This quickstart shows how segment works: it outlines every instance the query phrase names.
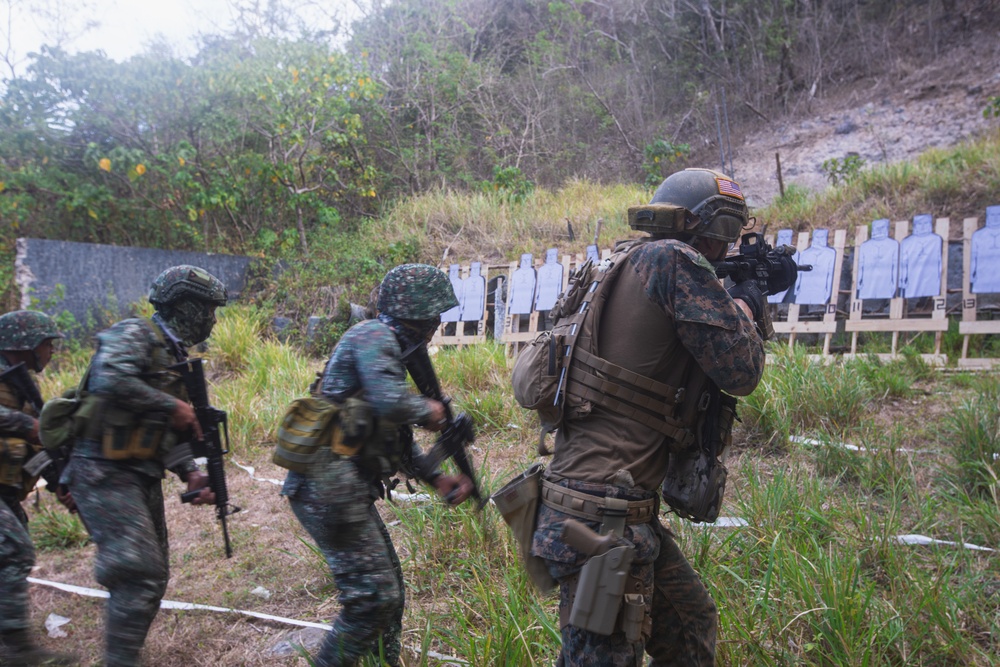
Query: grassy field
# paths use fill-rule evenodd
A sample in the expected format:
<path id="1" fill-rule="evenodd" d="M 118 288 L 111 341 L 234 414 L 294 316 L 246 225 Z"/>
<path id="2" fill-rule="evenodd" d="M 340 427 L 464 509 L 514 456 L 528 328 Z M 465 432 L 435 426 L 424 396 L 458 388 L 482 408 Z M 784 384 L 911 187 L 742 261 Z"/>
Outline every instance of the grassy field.
<path id="1" fill-rule="evenodd" d="M 694 525 L 665 514 L 663 518 L 710 589 L 720 609 L 719 663 L 725 665 L 993 665 L 1000 650 L 1000 567 L 995 553 L 946 545 L 907 545 L 898 536 L 916 534 L 944 541 L 1000 548 L 1000 386 L 995 375 L 932 372 L 915 357 L 890 364 L 864 359 L 822 367 L 775 344 L 763 383 L 742 405 L 723 516 L 744 519 L 746 526 L 729 528 Z M 338 609 L 326 569 L 270 479 L 283 479 L 282 470 L 270 464 L 271 432 L 286 403 L 303 393 L 322 363 L 266 337 L 262 312 L 248 307 L 228 307 L 216 329 L 208 355 L 215 404 L 229 410 L 232 451 L 228 468 L 232 498 L 243 510 L 229 521 L 236 554 L 227 561 L 211 511 L 179 505 L 177 480 L 166 481 L 172 573 L 167 599 L 246 609 L 309 621 L 328 622 Z M 536 595 L 518 565 L 509 532 L 492 506 L 479 513 L 470 503 L 454 509 L 436 503 L 379 503 L 401 557 L 407 579 L 406 665 L 466 664 L 487 666 L 550 665 L 559 651 L 555 598 Z M 509 389 L 509 361 L 501 346 L 440 349 L 434 360 L 444 387 L 475 420 L 480 431 L 473 452 L 486 491 L 494 490 L 535 460 L 533 417 L 516 406 Z M 147 645 L 146 664 L 161 666 L 307 664 L 304 658 L 275 656 L 271 649 L 282 640 L 307 641 L 294 627 L 232 614 L 165 610 L 157 617 Z M 39 507 L 31 502 L 32 532 L 40 551 L 35 577 L 93 587 L 93 550 L 80 526 L 43 494 Z M 102 601 L 32 586 L 33 622 L 39 630 L 50 612 L 70 618 L 68 640 L 45 639 L 46 644 L 73 647 L 95 665 L 100 655 Z M 86 350 L 61 357 L 42 377 L 46 396 L 75 384 L 87 360 Z M 236 463 L 255 468 L 256 480 Z"/>

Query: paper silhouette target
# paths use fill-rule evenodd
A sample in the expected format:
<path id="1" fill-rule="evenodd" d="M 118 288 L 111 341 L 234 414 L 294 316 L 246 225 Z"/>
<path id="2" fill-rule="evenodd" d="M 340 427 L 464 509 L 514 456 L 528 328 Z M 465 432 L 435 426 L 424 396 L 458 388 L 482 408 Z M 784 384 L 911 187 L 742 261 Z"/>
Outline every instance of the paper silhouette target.
<path id="1" fill-rule="evenodd" d="M 456 297 L 459 303 L 451 309 L 442 313 L 440 317 L 442 322 L 459 322 L 462 310 L 463 292 L 463 282 L 460 276 L 460 268 L 458 264 L 451 264 L 449 267 L 449 279 Z"/>
<path id="2" fill-rule="evenodd" d="M 537 283 L 535 303 L 535 310 L 542 311 L 548 311 L 554 306 L 558 295 L 562 292 L 564 268 L 557 260 L 557 248 L 547 249 L 545 262 L 537 271 Z"/>
<path id="3" fill-rule="evenodd" d="M 470 266 L 470 275 L 462 281 L 462 296 L 460 300 L 462 309 L 460 320 L 464 322 L 479 321 L 483 318 L 485 310 L 485 301 L 486 283 L 485 279 L 481 274 L 481 262 L 472 262 Z"/>
<path id="4" fill-rule="evenodd" d="M 898 279 L 900 246 L 899 242 L 889 236 L 889 219 L 879 219 L 872 222 L 871 237 L 860 245 L 858 252 L 857 299 L 892 299 L 896 294 Z"/>
<path id="5" fill-rule="evenodd" d="M 531 314 L 533 306 L 536 282 L 536 273 L 532 265 L 532 257 L 531 253 L 521 254 L 520 267 L 515 270 L 511 279 L 510 299 L 508 307 L 508 312 L 513 315 L 522 315 Z"/>
<path id="6" fill-rule="evenodd" d="M 991 206 L 986 209 L 986 224 L 971 235 L 971 261 L 970 270 L 971 292 L 975 294 L 1000 293 L 1000 206 Z"/>
<path id="7" fill-rule="evenodd" d="M 804 265 L 812 265 L 813 269 L 807 272 L 799 272 L 794 291 L 794 303 L 801 305 L 824 305 L 828 303 L 832 294 L 833 278 L 837 255 L 836 249 L 827 246 L 829 233 L 827 229 L 818 229 L 813 232 L 811 245 L 800 253 L 797 262 Z"/>
<path id="8" fill-rule="evenodd" d="M 909 299 L 922 297 L 939 296 L 941 289 L 942 259 L 943 239 L 933 231 L 932 216 L 928 214 L 914 216 L 912 233 L 901 241 L 900 249 L 899 296 Z"/>

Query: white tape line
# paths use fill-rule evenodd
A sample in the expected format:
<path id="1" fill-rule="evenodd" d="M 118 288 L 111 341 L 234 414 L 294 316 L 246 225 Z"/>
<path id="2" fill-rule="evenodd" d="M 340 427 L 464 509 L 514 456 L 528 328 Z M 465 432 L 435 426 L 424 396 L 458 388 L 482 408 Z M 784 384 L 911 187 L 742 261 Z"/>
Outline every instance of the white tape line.
<path id="1" fill-rule="evenodd" d="M 309 622 L 250 611 L 184 602 L 161 600 L 160 607 L 164 609 L 193 610 L 200 610 L 224 613 L 234 613 L 271 621 L 298 626 L 329 630 L 331 626 L 327 624 Z M 46 586 L 67 592 L 94 598 L 108 598 L 110 594 L 106 591 L 57 582 L 53 582 L 29 577 L 28 581 L 34 584 Z"/>
<path id="2" fill-rule="evenodd" d="M 789 437 L 789 442 L 812 446 L 823 446 L 828 445 L 853 451 L 866 452 L 874 452 L 880 449 L 885 450 L 889 448 L 868 448 L 846 443 L 831 442 L 793 435 Z M 898 448 L 894 451 L 900 452 L 920 454 L 929 454 L 938 453 L 931 450 L 917 450 L 905 448 Z"/>
<path id="3" fill-rule="evenodd" d="M 734 517 L 727 517 L 723 516 L 717 518 L 716 522 L 709 524 L 701 524 L 706 528 L 716 527 L 717 528 L 740 528 L 749 526 L 749 523 L 745 519 Z"/>
<path id="4" fill-rule="evenodd" d="M 247 472 L 253 481 L 262 481 L 279 486 L 283 486 L 283 482 L 272 478 L 255 477 L 255 468 L 249 465 L 245 466 L 239 463 L 234 459 L 230 459 L 234 464 L 241 469 Z"/>
<path id="5" fill-rule="evenodd" d="M 935 545 L 960 546 L 969 550 L 986 551 L 993 552 L 995 549 L 968 543 L 962 543 L 940 540 L 917 534 L 908 534 L 906 535 L 899 535 L 894 538 L 898 543 L 908 545 Z"/>

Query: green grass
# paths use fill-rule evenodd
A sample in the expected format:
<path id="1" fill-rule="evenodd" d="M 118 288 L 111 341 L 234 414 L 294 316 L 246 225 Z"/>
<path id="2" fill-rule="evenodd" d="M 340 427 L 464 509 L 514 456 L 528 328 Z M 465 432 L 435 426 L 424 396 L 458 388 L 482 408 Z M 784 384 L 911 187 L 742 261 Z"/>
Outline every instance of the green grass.
<path id="1" fill-rule="evenodd" d="M 53 494 L 45 492 L 42 510 L 35 514 L 29 524 L 30 534 L 35 547 L 40 551 L 63 549 L 71 549 L 85 546 L 89 541 L 89 536 L 78 515 L 67 512 L 56 500 Z"/>

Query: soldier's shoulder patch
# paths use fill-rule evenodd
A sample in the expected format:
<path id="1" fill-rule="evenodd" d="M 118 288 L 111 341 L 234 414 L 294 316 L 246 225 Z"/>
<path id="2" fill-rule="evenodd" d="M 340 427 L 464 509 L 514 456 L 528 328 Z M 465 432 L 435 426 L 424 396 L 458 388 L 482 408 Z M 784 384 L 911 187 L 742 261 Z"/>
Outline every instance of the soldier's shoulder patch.
<path id="1" fill-rule="evenodd" d="M 705 256 L 688 244 L 680 242 L 676 242 L 676 252 L 678 256 L 696 266 L 711 272 L 714 276 L 715 272 L 714 267 Z"/>

